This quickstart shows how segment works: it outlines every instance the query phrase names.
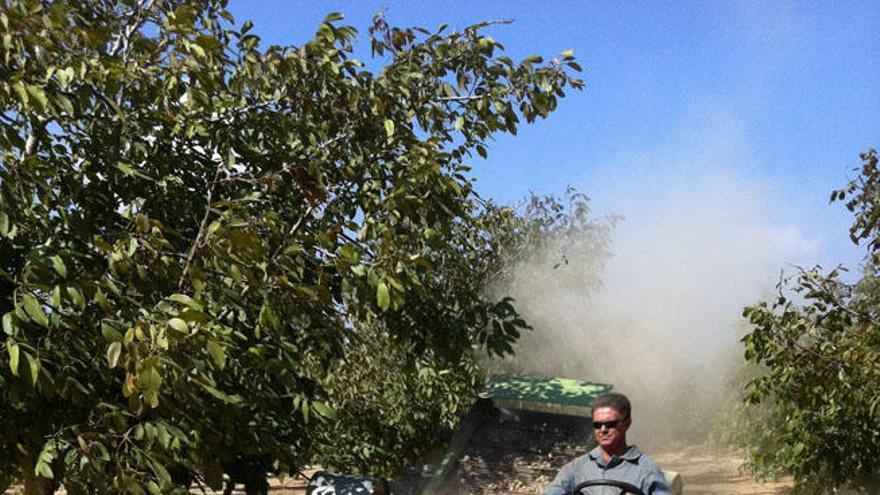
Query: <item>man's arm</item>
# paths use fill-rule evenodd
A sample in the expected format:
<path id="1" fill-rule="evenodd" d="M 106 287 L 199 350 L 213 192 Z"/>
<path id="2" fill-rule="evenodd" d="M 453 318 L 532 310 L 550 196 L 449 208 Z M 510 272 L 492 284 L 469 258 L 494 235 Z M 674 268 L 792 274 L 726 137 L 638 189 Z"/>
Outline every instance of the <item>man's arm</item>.
<path id="1" fill-rule="evenodd" d="M 667 484 L 665 476 L 659 468 L 655 465 L 652 465 L 653 469 L 649 470 L 645 475 L 640 486 L 646 495 L 674 495 L 669 485 Z"/>

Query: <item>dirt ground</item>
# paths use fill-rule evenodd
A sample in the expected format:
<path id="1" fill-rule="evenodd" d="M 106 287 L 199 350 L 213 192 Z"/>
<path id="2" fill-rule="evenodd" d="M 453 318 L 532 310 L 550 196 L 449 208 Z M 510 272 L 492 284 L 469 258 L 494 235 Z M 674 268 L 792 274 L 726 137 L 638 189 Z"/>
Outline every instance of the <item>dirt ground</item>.
<path id="1" fill-rule="evenodd" d="M 663 469 L 678 472 L 684 481 L 684 494 L 691 495 L 777 495 L 790 493 L 791 480 L 781 480 L 777 482 L 758 483 L 739 469 L 744 459 L 744 452 L 714 449 L 706 446 L 697 446 L 686 450 L 672 453 L 663 453 L 651 456 Z"/>
<path id="2" fill-rule="evenodd" d="M 663 453 L 652 456 L 659 465 L 668 470 L 676 471 L 682 476 L 684 483 L 684 494 L 689 495 L 783 495 L 790 494 L 790 480 L 781 480 L 777 482 L 757 483 L 747 475 L 740 472 L 739 468 L 743 461 L 743 452 L 713 449 L 705 446 L 697 446 L 682 452 Z M 287 480 L 284 484 L 274 483 L 270 493 L 274 495 L 304 495 L 305 491 L 303 480 Z M 518 486 L 516 492 L 540 494 L 542 486 L 532 486 L 528 487 Z M 512 493 L 500 489 L 498 493 Z"/>
<path id="3" fill-rule="evenodd" d="M 705 446 L 696 446 L 680 452 L 653 454 L 653 459 L 665 469 L 678 472 L 684 481 L 684 494 L 689 495 L 785 495 L 790 494 L 791 480 L 782 480 L 775 482 L 757 483 L 739 469 L 743 461 L 743 452 L 715 449 Z M 283 483 L 274 482 L 270 492 L 273 495 L 305 495 L 305 481 L 290 479 Z M 498 494 L 523 493 L 540 494 L 544 485 L 540 484 L 529 486 L 518 485 L 509 487 L 496 487 Z M 236 491 L 236 494 L 244 493 Z"/>
<path id="4" fill-rule="evenodd" d="M 676 471 L 683 477 L 685 495 L 784 495 L 790 493 L 790 481 L 786 480 L 763 484 L 754 481 L 738 469 L 743 460 L 743 452 L 713 449 L 706 446 L 697 446 L 679 452 L 653 454 L 652 458 L 664 469 Z M 273 479 L 270 495 L 304 495 L 306 482 L 301 478 L 288 478 L 283 483 Z M 511 490 L 506 487 L 497 487 L 495 493 L 540 494 L 546 478 L 541 478 L 541 482 L 526 486 L 519 484 Z M 194 490 L 193 493 L 220 494 L 221 492 Z M 234 494 L 239 495 L 244 491 L 235 490 Z"/>

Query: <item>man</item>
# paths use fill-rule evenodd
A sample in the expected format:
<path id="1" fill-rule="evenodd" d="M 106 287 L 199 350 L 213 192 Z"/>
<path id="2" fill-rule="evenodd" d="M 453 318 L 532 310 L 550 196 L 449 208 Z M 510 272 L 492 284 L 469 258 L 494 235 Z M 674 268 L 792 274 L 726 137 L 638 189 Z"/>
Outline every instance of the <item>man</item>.
<path id="1" fill-rule="evenodd" d="M 562 468 L 552 483 L 545 488 L 544 495 L 569 495 L 578 484 L 588 480 L 613 480 L 627 483 L 640 489 L 646 495 L 671 495 L 671 491 L 657 465 L 635 447 L 627 444 L 626 433 L 631 424 L 631 404 L 625 395 L 614 393 L 599 396 L 592 406 L 592 425 L 598 446 L 590 452 L 571 461 Z M 585 494 L 604 493 L 620 493 L 619 489 L 595 488 L 583 490 Z"/>

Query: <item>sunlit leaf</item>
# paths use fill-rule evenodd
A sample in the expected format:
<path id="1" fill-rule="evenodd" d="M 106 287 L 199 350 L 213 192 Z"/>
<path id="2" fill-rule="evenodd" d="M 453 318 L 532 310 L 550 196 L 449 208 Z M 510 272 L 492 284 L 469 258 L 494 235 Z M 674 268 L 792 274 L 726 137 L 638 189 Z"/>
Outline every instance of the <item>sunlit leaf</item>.
<path id="1" fill-rule="evenodd" d="M 179 318 L 172 318 L 168 321 L 168 325 L 173 329 L 179 332 L 184 333 L 189 333 L 189 327 L 187 323 L 183 320 Z"/>
<path id="2" fill-rule="evenodd" d="M 9 367 L 11 371 L 14 376 L 19 376 L 18 372 L 19 358 L 20 352 L 19 347 L 16 343 L 11 340 L 7 340 L 6 343 L 7 350 L 9 357 Z"/>
<path id="3" fill-rule="evenodd" d="M 63 260 L 58 256 L 54 256 L 50 257 L 53 268 L 62 278 L 67 278 L 67 268 Z"/>
<path id="4" fill-rule="evenodd" d="M 121 354 L 122 346 L 121 342 L 115 341 L 108 346 L 106 359 L 107 357 L 108 366 L 111 368 L 115 368 L 118 362 L 119 358 Z"/>
<path id="5" fill-rule="evenodd" d="M 221 369 L 225 368 L 226 360 L 226 355 L 222 347 L 216 341 L 210 340 L 207 345 L 209 353 L 211 354 L 212 358 L 217 366 Z"/>
<path id="6" fill-rule="evenodd" d="M 377 286 L 376 293 L 376 297 L 377 305 L 383 310 L 387 310 L 390 305 L 390 298 L 389 291 L 387 286 L 384 282 L 380 282 Z"/>
<path id="7" fill-rule="evenodd" d="M 42 307 L 37 299 L 28 293 L 23 293 L 21 296 L 21 305 L 28 317 L 33 321 L 43 327 L 48 327 L 48 318 Z"/>
<path id="8" fill-rule="evenodd" d="M 29 353 L 24 353 L 25 357 L 28 362 L 29 368 L 28 368 L 31 380 L 31 383 L 34 387 L 37 384 L 39 377 L 40 364 L 37 358 L 36 358 Z"/>
<path id="9" fill-rule="evenodd" d="M 312 405 L 316 413 L 326 418 L 331 419 L 336 419 L 336 414 L 334 410 L 322 402 L 313 402 Z"/>

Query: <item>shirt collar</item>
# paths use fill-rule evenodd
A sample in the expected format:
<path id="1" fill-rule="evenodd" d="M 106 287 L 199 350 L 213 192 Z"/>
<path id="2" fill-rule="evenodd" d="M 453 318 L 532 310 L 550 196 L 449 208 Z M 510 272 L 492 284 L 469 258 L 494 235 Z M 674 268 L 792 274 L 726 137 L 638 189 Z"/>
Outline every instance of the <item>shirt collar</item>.
<path id="1" fill-rule="evenodd" d="M 639 457 L 642 455 L 638 448 L 634 445 L 628 447 L 628 450 L 619 458 L 632 462 L 638 462 Z M 602 455 L 601 448 L 597 446 L 592 450 L 588 454 L 591 459 L 600 463 L 604 465 L 604 459 Z"/>

